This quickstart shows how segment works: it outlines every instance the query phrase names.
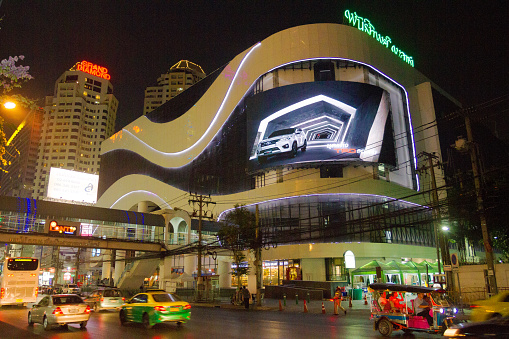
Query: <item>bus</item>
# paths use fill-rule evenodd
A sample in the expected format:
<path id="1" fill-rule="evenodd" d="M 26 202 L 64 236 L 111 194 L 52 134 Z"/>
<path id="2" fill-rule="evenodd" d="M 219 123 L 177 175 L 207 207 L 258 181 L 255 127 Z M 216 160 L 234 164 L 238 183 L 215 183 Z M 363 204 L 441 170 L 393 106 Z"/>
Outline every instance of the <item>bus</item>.
<path id="1" fill-rule="evenodd" d="M 38 293 L 39 275 L 39 260 L 35 258 L 17 257 L 19 258 L 6 258 L 3 264 L 3 268 L 0 280 L 0 306 L 7 305 L 24 305 L 36 302 Z"/>

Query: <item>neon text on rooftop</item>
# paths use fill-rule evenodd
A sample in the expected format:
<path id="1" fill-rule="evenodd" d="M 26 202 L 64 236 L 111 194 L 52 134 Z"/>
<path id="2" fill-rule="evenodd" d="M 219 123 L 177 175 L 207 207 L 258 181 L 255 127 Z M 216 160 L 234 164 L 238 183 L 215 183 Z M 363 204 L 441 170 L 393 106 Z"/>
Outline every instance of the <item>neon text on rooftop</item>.
<path id="1" fill-rule="evenodd" d="M 91 63 L 84 60 L 80 63 L 78 63 L 76 69 L 92 75 L 100 77 L 106 80 L 110 80 L 112 78 L 111 77 L 108 73 L 108 69 L 92 63 Z"/>

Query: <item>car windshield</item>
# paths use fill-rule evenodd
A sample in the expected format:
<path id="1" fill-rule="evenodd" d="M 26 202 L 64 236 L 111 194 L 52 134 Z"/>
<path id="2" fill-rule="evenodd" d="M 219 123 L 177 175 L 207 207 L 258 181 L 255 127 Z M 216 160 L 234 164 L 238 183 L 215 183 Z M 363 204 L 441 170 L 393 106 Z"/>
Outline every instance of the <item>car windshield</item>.
<path id="1" fill-rule="evenodd" d="M 71 288 L 77 288 L 78 286 L 74 284 L 69 284 L 68 287 Z"/>
<path id="2" fill-rule="evenodd" d="M 180 297 L 177 296 L 177 295 L 169 293 L 158 293 L 152 295 L 154 301 L 159 302 L 172 302 L 181 301 Z"/>
<path id="3" fill-rule="evenodd" d="M 118 290 L 105 290 L 103 294 L 104 297 L 121 297 L 122 295 L 120 291 Z"/>
<path id="4" fill-rule="evenodd" d="M 269 137 L 270 138 L 278 136 L 286 135 L 291 134 L 293 134 L 295 130 L 294 128 L 287 128 L 289 129 L 284 129 L 275 131 L 270 134 Z"/>
<path id="5" fill-rule="evenodd" d="M 439 305 L 445 307 L 452 305 L 452 304 L 449 298 L 446 293 L 432 292 L 431 294 L 434 302 Z"/>
<path id="6" fill-rule="evenodd" d="M 73 304 L 79 304 L 83 303 L 83 300 L 78 296 L 70 295 L 72 296 L 54 296 L 53 299 L 53 303 L 54 305 Z"/>

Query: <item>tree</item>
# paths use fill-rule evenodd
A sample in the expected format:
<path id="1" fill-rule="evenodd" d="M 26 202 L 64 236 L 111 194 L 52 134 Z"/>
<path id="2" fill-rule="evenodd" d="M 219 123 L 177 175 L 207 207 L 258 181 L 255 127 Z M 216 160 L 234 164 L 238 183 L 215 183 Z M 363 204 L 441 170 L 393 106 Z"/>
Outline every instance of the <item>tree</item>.
<path id="1" fill-rule="evenodd" d="M 19 105 L 33 109 L 35 106 L 35 102 L 20 94 L 10 95 L 6 95 L 16 88 L 21 88 L 22 84 L 27 81 L 34 78 L 28 73 L 29 69 L 29 66 L 16 65 L 17 61 L 25 59 L 23 55 L 19 56 L 11 57 L 0 61 L 0 103 L 3 103 L 7 101 L 14 101 Z M 4 130 L 4 120 L 0 115 L 0 170 L 6 172 L 5 167 L 10 164 L 5 158 L 7 141 Z"/>
<path id="2" fill-rule="evenodd" d="M 232 275 L 237 278 L 238 288 L 242 287 L 240 283 L 241 276 L 249 272 L 249 265 L 245 264 L 246 257 L 244 251 L 261 247 L 256 236 L 256 223 L 255 214 L 249 211 L 246 207 L 239 205 L 235 205 L 235 208 L 228 213 L 221 223 L 221 227 L 217 234 L 222 246 L 232 251 L 235 266 L 232 270 Z"/>

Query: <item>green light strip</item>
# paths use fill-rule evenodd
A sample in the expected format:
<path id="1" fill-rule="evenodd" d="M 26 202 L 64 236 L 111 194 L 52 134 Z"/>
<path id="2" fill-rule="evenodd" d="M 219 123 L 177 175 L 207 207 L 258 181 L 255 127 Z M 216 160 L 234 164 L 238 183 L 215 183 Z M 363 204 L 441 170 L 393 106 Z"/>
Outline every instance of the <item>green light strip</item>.
<path id="1" fill-rule="evenodd" d="M 414 67 L 414 62 L 413 58 L 405 53 L 399 48 L 392 44 L 391 38 L 388 36 L 383 36 L 376 31 L 375 28 L 368 19 L 358 16 L 356 12 L 351 13 L 349 10 L 345 10 L 344 15 L 348 20 L 350 25 L 351 25 L 366 33 L 376 39 L 379 43 L 383 45 L 387 48 L 391 47 L 391 51 L 398 56 L 403 60 L 413 67 Z"/>

